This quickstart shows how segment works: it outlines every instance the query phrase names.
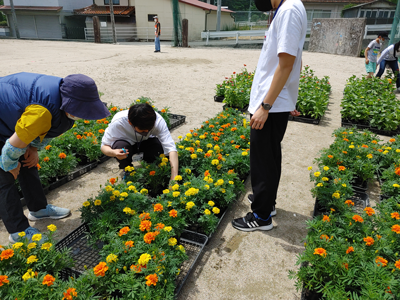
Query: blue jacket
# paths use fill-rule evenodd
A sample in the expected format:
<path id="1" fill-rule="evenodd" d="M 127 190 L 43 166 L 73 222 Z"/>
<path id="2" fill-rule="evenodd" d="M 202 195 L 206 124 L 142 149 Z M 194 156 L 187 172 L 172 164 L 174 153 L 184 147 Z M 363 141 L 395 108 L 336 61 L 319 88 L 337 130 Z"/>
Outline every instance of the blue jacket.
<path id="1" fill-rule="evenodd" d="M 62 78 L 34 73 L 17 73 L 0 78 L 0 140 L 4 142 L 15 132 L 15 125 L 24 112 L 26 107 L 33 104 L 43 105 L 52 115 L 51 128 L 44 138 L 53 138 L 60 135 L 70 129 L 73 125 L 74 121 L 66 117 L 65 113 L 60 109 L 62 102 L 59 88 L 62 83 Z"/>

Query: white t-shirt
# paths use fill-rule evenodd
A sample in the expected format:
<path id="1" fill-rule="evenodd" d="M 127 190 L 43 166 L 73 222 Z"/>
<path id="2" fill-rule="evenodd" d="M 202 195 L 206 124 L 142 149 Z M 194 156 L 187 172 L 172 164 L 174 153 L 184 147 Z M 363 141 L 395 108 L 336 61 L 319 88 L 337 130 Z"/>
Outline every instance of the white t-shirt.
<path id="1" fill-rule="evenodd" d="M 370 62 L 377 62 L 377 58 L 381 47 L 380 43 L 376 42 L 376 40 L 374 40 L 370 42 L 368 46 L 369 50 L 367 54 L 367 56 Z"/>
<path id="2" fill-rule="evenodd" d="M 128 142 L 132 145 L 139 142 L 146 140 L 151 137 L 157 137 L 161 143 L 164 151 L 165 156 L 172 151 L 177 151 L 176 147 L 166 123 L 162 116 L 156 112 L 156 119 L 155 126 L 149 132 L 146 136 L 142 136 L 135 131 L 133 126 L 129 124 L 128 115 L 128 110 L 124 110 L 116 114 L 107 128 L 102 139 L 102 146 L 107 145 L 111 147 L 118 140 L 123 140 Z"/>
<path id="3" fill-rule="evenodd" d="M 294 111 L 297 100 L 303 47 L 307 29 L 307 17 L 305 8 L 300 0 L 286 0 L 279 9 L 266 35 L 253 82 L 250 98 L 250 102 L 248 111 L 252 114 L 258 109 L 268 92 L 276 69 L 280 61 L 278 55 L 283 52 L 296 57 L 292 70 L 284 87 L 274 103 L 270 113 Z"/>
<path id="4" fill-rule="evenodd" d="M 392 44 L 383 51 L 380 57 L 377 62 L 378 66 L 380 64 L 382 60 L 389 61 L 395 61 L 398 59 L 393 55 L 394 53 L 394 45 Z"/>

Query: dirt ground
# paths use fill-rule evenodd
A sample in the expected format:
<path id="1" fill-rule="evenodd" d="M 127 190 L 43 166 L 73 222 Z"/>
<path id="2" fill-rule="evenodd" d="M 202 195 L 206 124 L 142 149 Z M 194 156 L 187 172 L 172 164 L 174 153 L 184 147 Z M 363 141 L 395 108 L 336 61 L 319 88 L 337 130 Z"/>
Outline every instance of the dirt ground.
<path id="1" fill-rule="evenodd" d="M 291 300 L 300 299 L 300 292 L 296 291 L 293 281 L 288 279 L 288 271 L 295 268 L 296 256 L 303 251 L 303 240 L 306 235 L 306 221 L 311 218 L 314 201 L 310 193 L 311 185 L 307 168 L 323 147 L 328 147 L 333 140 L 331 136 L 334 129 L 340 127 L 340 103 L 347 78 L 354 74 L 365 74 L 364 60 L 359 58 L 304 52 L 302 64 L 311 66 L 317 76 L 329 76 L 332 87 L 329 110 L 318 126 L 293 122 L 289 122 L 283 145 L 283 171 L 277 199 L 277 216 L 273 218 L 274 229 L 270 231 L 246 233 L 233 229 L 230 224 L 231 218 L 244 216 L 250 209 L 246 194 L 252 190 L 249 181 L 243 198 L 232 206 L 189 277 L 178 299 L 219 299 L 266 299 L 270 300 L 281 299 Z M 103 101 L 125 107 L 141 96 L 147 96 L 154 100 L 157 107 L 169 106 L 172 113 L 186 115 L 186 123 L 172 131 L 173 138 L 188 133 L 190 129 L 199 127 L 203 121 L 216 115 L 222 108 L 222 104 L 213 101 L 215 85 L 234 72 L 239 72 L 246 63 L 248 70 L 254 71 L 261 50 L 224 48 L 174 48 L 162 45 L 162 53 L 154 53 L 154 46 L 149 44 L 115 45 L 66 42 L 0 40 L 1 60 L 0 76 L 21 72 L 33 72 L 63 77 L 76 73 L 86 74 L 96 81 L 99 91 L 104 92 Z M 109 160 L 88 173 L 49 193 L 47 197 L 49 203 L 70 208 L 73 215 L 63 220 L 34 222 L 30 224 L 44 231 L 51 222 L 57 225 L 60 239 L 80 225 L 80 216 L 78 209 L 85 200 L 98 194 L 99 188 L 109 178 L 120 175 L 115 160 Z M 0 245 L 8 243 L 8 233 L 0 220 Z M 373 191 L 372 198 L 377 195 Z"/>

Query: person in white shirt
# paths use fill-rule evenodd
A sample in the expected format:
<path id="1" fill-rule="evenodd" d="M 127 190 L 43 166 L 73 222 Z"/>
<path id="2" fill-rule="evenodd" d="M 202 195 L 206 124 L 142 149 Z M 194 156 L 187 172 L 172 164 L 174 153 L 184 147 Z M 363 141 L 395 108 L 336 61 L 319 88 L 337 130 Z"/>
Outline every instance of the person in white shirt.
<path id="1" fill-rule="evenodd" d="M 375 72 L 376 70 L 377 62 L 377 58 L 381 48 L 381 45 L 388 37 L 387 33 L 383 32 L 379 33 L 376 39 L 371 41 L 368 46 L 365 50 L 364 52 L 365 60 L 365 64 L 366 70 L 368 74 L 366 78 L 371 78 Z"/>
<path id="2" fill-rule="evenodd" d="M 245 217 L 234 219 L 231 224 L 236 229 L 244 231 L 265 230 L 271 230 L 273 226 L 271 217 L 276 215 L 275 207 L 278 187 L 281 174 L 281 143 L 286 130 L 289 114 L 296 116 L 300 114 L 295 109 L 298 95 L 298 91 L 302 60 L 302 54 L 307 28 L 307 19 L 305 7 L 300 0 L 256 0 L 255 4 L 260 11 L 268 11 L 272 9 L 276 9 L 273 20 L 266 35 L 252 86 L 249 109 L 251 117 L 250 151 L 250 170 L 253 193 L 248 196 L 252 210 Z"/>
<path id="3" fill-rule="evenodd" d="M 115 157 L 119 162 L 119 168 L 124 170 L 128 166 L 132 166 L 132 156 L 137 153 L 143 153 L 143 160 L 149 163 L 154 162 L 157 157 L 163 153 L 169 157 L 171 168 L 171 181 L 178 175 L 179 161 L 176 147 L 165 121 L 149 104 L 142 103 L 131 106 L 129 110 L 122 111 L 116 114 L 106 130 L 102 139 L 101 150 L 104 154 L 110 157 Z"/>
<path id="4" fill-rule="evenodd" d="M 377 74 L 376 73 L 376 77 L 380 78 L 383 74 L 385 70 L 386 65 L 388 65 L 396 76 L 396 87 L 398 92 L 400 92 L 400 76 L 398 76 L 399 69 L 398 62 L 398 57 L 400 54 L 400 42 L 391 45 L 384 50 L 381 55 L 377 62 L 379 66 L 379 70 Z"/>

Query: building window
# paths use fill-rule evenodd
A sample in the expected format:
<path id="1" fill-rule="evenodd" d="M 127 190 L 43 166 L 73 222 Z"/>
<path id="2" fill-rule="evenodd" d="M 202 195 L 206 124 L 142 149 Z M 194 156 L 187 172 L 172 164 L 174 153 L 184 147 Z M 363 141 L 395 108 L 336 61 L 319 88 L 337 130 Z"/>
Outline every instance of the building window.
<path id="1" fill-rule="evenodd" d="M 119 5 L 120 4 L 120 0 L 113 0 L 113 5 Z M 110 0 L 104 0 L 104 5 L 109 5 L 110 4 Z"/>
<path id="2" fill-rule="evenodd" d="M 148 22 L 154 22 L 154 17 L 158 15 L 156 14 L 148 14 Z"/>
<path id="3" fill-rule="evenodd" d="M 307 10 L 307 20 L 310 21 L 315 18 L 330 18 L 331 16 L 331 10 Z"/>

